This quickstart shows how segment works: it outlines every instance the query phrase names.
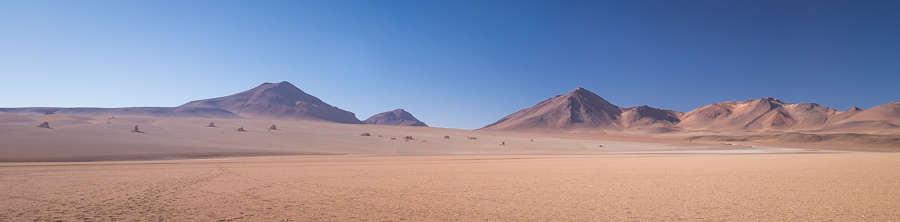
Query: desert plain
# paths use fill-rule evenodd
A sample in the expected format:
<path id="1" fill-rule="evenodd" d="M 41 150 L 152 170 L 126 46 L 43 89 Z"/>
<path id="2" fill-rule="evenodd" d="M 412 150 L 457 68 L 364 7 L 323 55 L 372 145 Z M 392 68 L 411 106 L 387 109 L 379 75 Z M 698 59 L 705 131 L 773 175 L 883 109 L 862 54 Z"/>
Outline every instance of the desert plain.
<path id="1" fill-rule="evenodd" d="M 894 153 L 896 147 L 806 143 L 687 141 L 687 135 L 652 136 L 555 134 L 479 131 L 423 127 L 344 124 L 316 121 L 295 121 L 127 116 L 23 115 L 0 113 L 0 203 L 0 221 L 108 221 L 119 220 L 160 221 L 526 221 L 771 220 L 900 221 L 900 154 Z M 53 129 L 34 127 L 47 120 Z M 135 124 L 140 126 L 141 133 L 130 132 Z M 267 130 L 275 124 L 278 130 Z M 248 132 L 236 131 L 241 126 Z"/>

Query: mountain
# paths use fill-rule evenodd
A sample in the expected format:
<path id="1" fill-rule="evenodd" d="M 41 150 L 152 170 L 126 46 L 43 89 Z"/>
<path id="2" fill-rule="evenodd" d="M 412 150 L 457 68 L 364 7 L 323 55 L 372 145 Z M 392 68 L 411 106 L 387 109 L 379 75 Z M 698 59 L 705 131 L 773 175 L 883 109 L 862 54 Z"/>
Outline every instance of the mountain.
<path id="1" fill-rule="evenodd" d="M 189 102 L 175 109 L 223 109 L 243 117 L 252 118 L 290 120 L 322 120 L 340 123 L 362 124 L 354 114 L 330 105 L 315 97 L 304 92 L 287 81 L 277 83 L 265 83 L 249 90 L 228 96 Z"/>
<path id="2" fill-rule="evenodd" d="M 813 103 L 789 103 L 770 97 L 737 102 L 729 101 L 702 106 L 687 113 L 644 106 L 623 108 L 612 104 L 599 96 L 583 88 L 579 87 L 565 95 L 559 95 L 541 102 L 532 107 L 520 110 L 480 129 L 483 130 L 572 133 L 634 132 L 641 133 L 660 133 L 680 131 L 696 131 L 726 133 L 737 132 L 810 132 L 895 134 L 900 132 L 900 101 L 877 106 L 868 110 L 853 107 L 845 111 L 840 111 Z"/>
<path id="3" fill-rule="evenodd" d="M 48 111 L 57 114 L 64 114 L 86 116 L 110 116 L 121 115 L 144 116 L 167 117 L 193 117 L 216 118 L 238 118 L 241 117 L 229 111 L 213 107 L 186 107 L 182 108 L 166 107 L 138 107 L 116 108 L 93 108 L 89 107 L 77 108 L 47 107 L 29 107 L 27 108 L 0 108 L 0 112 L 13 113 L 27 115 L 41 115 Z"/>
<path id="4" fill-rule="evenodd" d="M 900 101 L 895 101 L 890 103 L 885 104 L 874 107 L 868 110 L 864 110 L 854 107 L 835 116 L 833 121 L 828 121 L 831 123 L 824 127 L 819 131 L 840 132 L 871 133 L 884 134 L 898 133 L 900 130 Z"/>
<path id="5" fill-rule="evenodd" d="M 783 102 L 775 98 L 752 99 L 741 102 L 727 102 L 717 103 L 701 107 L 687 113 L 682 118 L 679 127 L 692 130 L 725 131 L 777 131 L 811 129 L 822 126 L 831 118 L 836 116 L 839 112 L 831 108 L 812 103 L 805 103 L 797 104 Z"/>
<path id="6" fill-rule="evenodd" d="M 374 115 L 363 121 L 365 124 L 382 125 L 407 126 L 428 126 L 423 122 L 422 122 L 417 119 L 410 113 L 402 109 L 394 109 L 396 110 L 384 112 Z"/>
<path id="7" fill-rule="evenodd" d="M 663 131 L 672 131 L 674 124 L 678 122 L 679 111 L 663 110 L 647 106 L 622 108 L 612 104 L 601 97 L 586 89 L 579 87 L 566 94 L 553 97 L 543 101 L 532 107 L 520 110 L 480 129 L 482 130 L 511 131 L 556 132 L 569 133 L 618 131 L 627 130 L 641 131 L 650 128 L 654 128 L 656 132 L 661 126 Z"/>

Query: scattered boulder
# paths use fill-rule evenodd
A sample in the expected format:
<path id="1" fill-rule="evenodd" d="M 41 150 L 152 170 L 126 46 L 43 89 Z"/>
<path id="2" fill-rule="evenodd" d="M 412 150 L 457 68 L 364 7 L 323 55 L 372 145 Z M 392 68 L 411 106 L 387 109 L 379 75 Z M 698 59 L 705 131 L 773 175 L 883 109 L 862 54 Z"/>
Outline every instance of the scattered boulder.
<path id="1" fill-rule="evenodd" d="M 247 132 L 243 127 L 240 127 L 236 130 L 239 132 Z"/>
<path id="2" fill-rule="evenodd" d="M 444 138 L 445 139 L 450 139 L 450 136 L 449 135 L 445 135 Z"/>
<path id="3" fill-rule="evenodd" d="M 135 125 L 132 131 L 130 132 L 133 133 L 142 133 L 144 132 L 140 131 L 138 125 Z"/>
<path id="4" fill-rule="evenodd" d="M 272 124 L 268 130 L 271 130 L 269 131 L 274 130 L 278 130 L 276 126 L 276 125 L 273 124 L 273 126 Z"/>
<path id="5" fill-rule="evenodd" d="M 210 122 L 208 126 L 206 127 L 215 127 L 217 126 L 213 123 L 215 122 Z"/>
<path id="6" fill-rule="evenodd" d="M 393 137 L 389 138 L 392 140 L 396 140 L 397 139 Z"/>
<path id="7" fill-rule="evenodd" d="M 416 140 L 411 136 L 405 136 L 404 139 L 407 140 Z"/>
<path id="8" fill-rule="evenodd" d="M 500 146 L 506 146 L 505 141 L 504 141 L 500 143 Z"/>
<path id="9" fill-rule="evenodd" d="M 371 136 L 371 134 L 367 132 L 360 134 L 360 136 Z"/>
<path id="10" fill-rule="evenodd" d="M 467 139 L 473 140 L 477 140 L 477 138 L 475 137 L 467 136 Z"/>
<path id="11" fill-rule="evenodd" d="M 48 122 L 44 122 L 39 125 L 38 126 L 38 127 L 43 128 L 52 129 L 49 125 L 49 123 Z"/>

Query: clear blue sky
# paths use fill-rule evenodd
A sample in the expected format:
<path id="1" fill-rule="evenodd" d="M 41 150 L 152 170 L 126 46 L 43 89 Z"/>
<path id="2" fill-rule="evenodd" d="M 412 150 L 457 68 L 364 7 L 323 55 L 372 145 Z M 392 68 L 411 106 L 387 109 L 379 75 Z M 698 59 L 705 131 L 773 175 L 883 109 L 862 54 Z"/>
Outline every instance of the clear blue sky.
<path id="1" fill-rule="evenodd" d="M 364 119 L 379 112 L 403 107 L 431 126 L 472 129 L 479 128 L 513 112 L 582 86 L 622 107 L 646 105 L 685 112 L 710 103 L 772 97 L 795 103 L 812 102 L 842 110 L 854 105 L 868 108 L 900 99 L 900 1 L 670 1 L 526 1 L 522 0 L 370 1 L 38 1 L 0 0 L 0 107 L 60 106 L 86 107 L 176 106 L 189 101 L 228 95 L 268 82 L 290 81 L 303 90 Z"/>

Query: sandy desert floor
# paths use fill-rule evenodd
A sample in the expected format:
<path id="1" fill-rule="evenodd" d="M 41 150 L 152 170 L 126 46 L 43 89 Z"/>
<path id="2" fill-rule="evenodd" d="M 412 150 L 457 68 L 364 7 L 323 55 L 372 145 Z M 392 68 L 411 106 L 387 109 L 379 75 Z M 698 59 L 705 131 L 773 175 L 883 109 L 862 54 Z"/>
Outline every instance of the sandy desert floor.
<path id="1" fill-rule="evenodd" d="M 0 221 L 102 220 L 255 221 L 287 221 L 408 220 L 412 221 L 453 220 L 557 220 L 572 221 L 621 220 L 733 220 L 850 221 L 857 220 L 900 221 L 900 154 L 851 153 L 847 154 L 686 154 L 526 155 L 441 155 L 403 156 L 325 155 L 149 161 L 59 163 L 0 163 L 0 201 Z"/>
<path id="2" fill-rule="evenodd" d="M 147 220 L 188 221 L 306 221 L 407 220 L 412 221 L 553 220 L 576 221 L 617 220 L 643 221 L 652 220 L 839 220 L 900 221 L 900 153 L 893 153 L 897 147 L 860 147 L 807 144 L 692 142 L 674 137 L 633 137 L 618 135 L 553 135 L 473 131 L 435 128 L 401 127 L 265 120 L 137 117 L 23 116 L 0 113 L 0 208 L 0 221 Z M 129 133 L 133 125 L 139 125 L 144 133 Z M 53 129 L 35 127 L 47 120 Z M 235 132 L 236 127 L 244 127 L 250 132 Z M 402 136 L 413 136 L 417 140 L 405 141 Z M 219 127 L 204 127 L 213 120 Z M 265 130 L 274 123 L 280 130 Z M 359 136 L 366 131 L 373 136 Z"/>

